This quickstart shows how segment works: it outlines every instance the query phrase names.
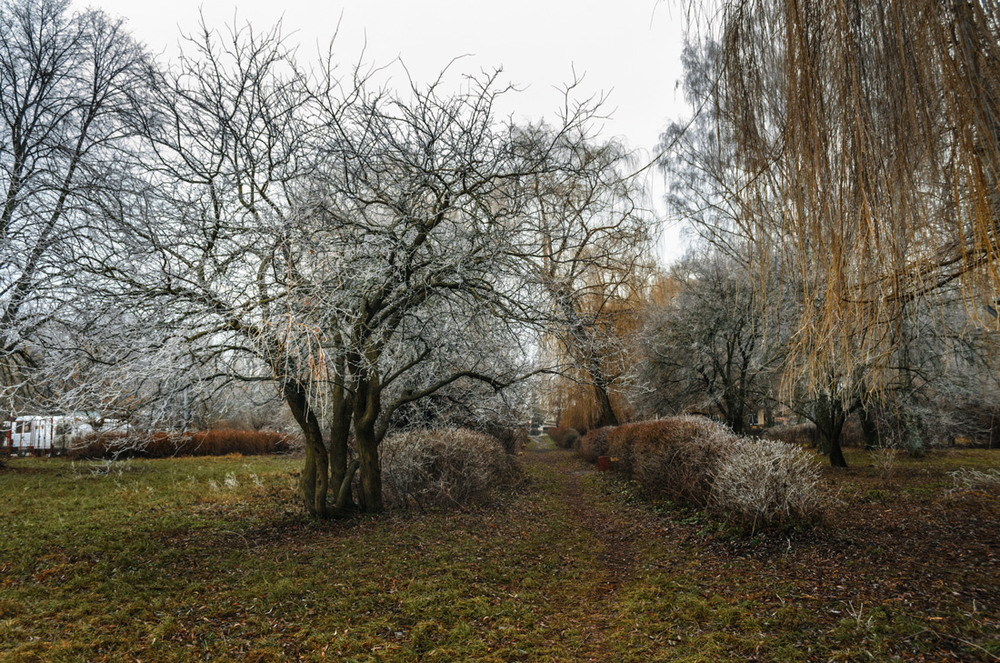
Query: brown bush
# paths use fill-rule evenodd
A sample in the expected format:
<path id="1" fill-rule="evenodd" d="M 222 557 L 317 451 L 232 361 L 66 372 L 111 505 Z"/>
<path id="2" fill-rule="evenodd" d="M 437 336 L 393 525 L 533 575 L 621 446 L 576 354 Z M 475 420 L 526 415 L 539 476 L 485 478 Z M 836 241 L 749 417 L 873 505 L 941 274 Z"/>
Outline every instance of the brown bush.
<path id="1" fill-rule="evenodd" d="M 510 481 L 517 475 L 516 463 L 496 438 L 466 429 L 444 429 L 440 430 L 406 431 L 385 439 L 380 446 L 380 458 L 382 467 L 383 499 L 388 507 L 407 507 L 414 504 L 419 507 L 459 505 L 484 498 L 492 488 Z"/>
<path id="2" fill-rule="evenodd" d="M 713 469 L 725 446 L 737 438 L 726 426 L 705 418 L 694 416 L 680 416 L 666 419 L 628 424 L 616 428 L 608 434 L 609 455 L 613 458 L 614 466 L 629 478 L 637 481 L 650 494 L 683 500 L 703 506 L 708 503 Z"/>
<path id="3" fill-rule="evenodd" d="M 778 426 L 766 429 L 763 433 L 763 437 L 780 441 L 792 444 L 796 444 L 804 446 L 815 446 L 817 443 L 817 429 L 814 423 L 805 423 L 801 424 L 788 426 Z"/>
<path id="4" fill-rule="evenodd" d="M 543 430 L 554 442 L 559 448 L 570 449 L 576 448 L 580 439 L 580 433 L 574 428 L 548 427 Z"/>
<path id="5" fill-rule="evenodd" d="M 458 427 L 472 430 L 496 438 L 502 445 L 506 453 L 513 455 L 517 454 L 530 440 L 527 428 L 523 427 L 515 427 L 500 423 L 487 421 L 483 423 L 464 424 Z"/>
<path id="6" fill-rule="evenodd" d="M 698 416 L 680 416 L 666 419 L 628 424 L 614 428 L 606 433 L 607 454 L 613 458 L 612 468 L 637 482 L 651 496 L 664 497 L 708 508 L 749 527 L 755 528 L 814 520 L 820 512 L 825 497 L 820 488 L 818 471 L 809 454 L 796 446 L 778 441 L 740 437 L 723 424 Z M 581 455 L 599 450 L 600 437 L 595 435 L 581 444 Z"/>
<path id="7" fill-rule="evenodd" d="M 72 443 L 67 454 L 72 459 L 148 458 L 161 458 L 177 456 L 221 456 L 229 454 L 258 455 L 290 452 L 294 446 L 292 437 L 273 431 L 253 431 L 224 429 L 185 433 L 158 432 L 145 434 L 129 433 L 94 433 L 79 438 Z"/>
<path id="8" fill-rule="evenodd" d="M 608 434 L 615 428 L 610 426 L 592 430 L 582 437 L 577 448 L 577 452 L 586 462 L 596 463 L 599 457 L 608 455 Z"/>

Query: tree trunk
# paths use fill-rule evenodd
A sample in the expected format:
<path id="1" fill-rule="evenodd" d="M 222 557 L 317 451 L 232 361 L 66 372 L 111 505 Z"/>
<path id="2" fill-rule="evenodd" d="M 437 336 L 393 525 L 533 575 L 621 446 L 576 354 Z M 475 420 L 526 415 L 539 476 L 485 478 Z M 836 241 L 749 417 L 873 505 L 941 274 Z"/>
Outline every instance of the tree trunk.
<path id="1" fill-rule="evenodd" d="M 360 490 L 359 499 L 362 510 L 368 513 L 377 513 L 383 511 L 381 476 L 377 441 L 374 429 L 365 427 L 358 428 L 356 424 L 355 431 L 355 436 L 360 462 Z"/>
<path id="2" fill-rule="evenodd" d="M 901 408 L 900 417 L 900 422 L 902 430 L 906 443 L 909 456 L 915 458 L 921 458 L 925 455 L 925 451 L 922 434 L 920 428 L 918 416 L 913 411 L 909 402 L 904 402 Z"/>
<path id="3" fill-rule="evenodd" d="M 300 481 L 300 490 L 307 512 L 314 517 L 323 518 L 328 515 L 326 503 L 329 483 L 328 454 L 322 438 L 322 434 L 318 420 L 308 403 L 308 394 L 301 384 L 293 380 L 288 380 L 284 387 L 285 399 L 293 415 L 303 432 L 306 445 L 306 458 Z"/>
<path id="4" fill-rule="evenodd" d="M 381 388 L 377 375 L 357 380 L 354 398 L 354 422 L 355 440 L 360 462 L 360 490 L 359 499 L 362 510 L 369 513 L 377 513 L 383 510 L 381 475 L 378 451 L 379 438 L 376 432 L 376 424 L 381 411 L 380 394 Z"/>
<path id="5" fill-rule="evenodd" d="M 817 429 L 820 450 L 829 455 L 831 465 L 835 467 L 848 467 L 842 451 L 840 438 L 842 430 L 848 414 L 845 410 L 841 402 L 826 395 L 822 395 L 816 403 L 815 422 Z"/>
<path id="6" fill-rule="evenodd" d="M 835 434 L 831 437 L 829 446 L 830 450 L 829 455 L 831 466 L 846 468 L 847 466 L 846 460 L 843 454 L 840 441 L 840 431 L 842 428 L 843 424 L 842 422 Z"/>
<path id="7" fill-rule="evenodd" d="M 348 445 L 351 422 L 352 403 L 343 385 L 334 385 L 331 396 L 331 408 L 332 414 L 329 435 L 330 459 L 330 484 L 337 492 L 337 509 L 348 509 L 354 507 L 354 502 L 350 484 L 353 474 L 348 468 Z"/>
<path id="8" fill-rule="evenodd" d="M 606 385 L 595 382 L 595 390 L 597 397 L 599 412 L 598 420 L 595 425 L 595 428 L 610 426 L 618 426 L 619 422 L 611 404 Z M 602 380 L 603 383 L 603 376 L 601 376 Z"/>
<path id="9" fill-rule="evenodd" d="M 725 421 L 736 434 L 744 435 L 746 427 L 746 419 L 743 399 L 739 396 L 734 396 L 726 392 L 723 397 L 726 406 Z"/>
<path id="10" fill-rule="evenodd" d="M 863 435 L 866 450 L 873 450 L 879 448 L 881 444 L 876 413 L 874 405 L 870 405 L 861 410 L 860 415 L 860 419 Z"/>

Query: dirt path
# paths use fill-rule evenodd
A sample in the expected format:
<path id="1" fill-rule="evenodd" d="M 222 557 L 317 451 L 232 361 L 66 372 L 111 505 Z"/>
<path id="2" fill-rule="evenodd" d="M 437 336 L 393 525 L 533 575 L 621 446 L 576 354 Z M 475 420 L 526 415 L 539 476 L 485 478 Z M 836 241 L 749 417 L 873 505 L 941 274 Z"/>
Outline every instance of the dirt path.
<path id="1" fill-rule="evenodd" d="M 882 479 L 828 472 L 830 482 L 841 481 L 848 487 L 842 496 L 855 508 L 832 507 L 824 527 L 756 537 L 728 535 L 703 514 L 682 511 L 661 517 L 649 504 L 620 497 L 630 489 L 623 482 L 603 482 L 594 469 L 569 452 L 535 443 L 522 457 L 526 467 L 536 477 L 536 495 L 550 503 L 552 531 L 580 533 L 585 551 L 574 559 L 588 580 L 562 597 L 562 605 L 586 634 L 574 651 L 579 661 L 672 661 L 686 652 L 697 660 L 776 660 L 824 660 L 840 657 L 846 660 L 1000 660 L 997 570 L 997 503 L 986 491 L 946 494 L 926 471 L 901 477 L 890 493 Z"/>
<path id="2" fill-rule="evenodd" d="M 609 641 L 615 637 L 615 604 L 619 589 L 635 579 L 636 551 L 635 541 L 642 528 L 634 519 L 617 517 L 610 510 L 611 505 L 605 500 L 595 500 L 592 481 L 588 500 L 583 482 L 596 475 L 596 470 L 578 459 L 570 452 L 539 445 L 522 456 L 526 465 L 544 468 L 544 474 L 558 479 L 551 488 L 568 510 L 572 527 L 583 533 L 593 544 L 590 550 L 590 568 L 593 579 L 586 594 L 579 597 L 579 605 L 586 614 L 588 632 L 585 640 L 586 648 L 579 652 L 580 660 L 595 661 L 620 660 Z M 658 527 L 657 523 L 651 521 L 640 524 L 646 527 Z M 645 514 L 629 514 L 646 520 Z"/>

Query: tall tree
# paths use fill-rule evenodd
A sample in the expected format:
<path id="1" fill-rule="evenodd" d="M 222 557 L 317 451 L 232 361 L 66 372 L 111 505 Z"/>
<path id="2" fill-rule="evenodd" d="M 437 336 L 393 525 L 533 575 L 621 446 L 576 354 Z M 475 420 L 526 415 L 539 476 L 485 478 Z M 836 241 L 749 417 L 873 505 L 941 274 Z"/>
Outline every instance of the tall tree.
<path id="1" fill-rule="evenodd" d="M 0 7 L 0 189 L 4 194 L 0 216 L 0 363 L 3 387 L 9 392 L 25 381 L 24 369 L 34 365 L 33 349 L 37 352 L 40 330 L 74 304 L 75 262 L 106 232 L 100 221 L 102 208 L 113 200 L 118 188 L 122 164 L 131 162 L 127 149 L 136 132 L 136 110 L 145 100 L 143 73 L 147 65 L 146 55 L 124 30 L 121 22 L 94 10 L 71 14 L 66 0 L 5 0 Z"/>
<path id="2" fill-rule="evenodd" d="M 531 209 L 535 236 L 523 258 L 549 302 L 543 317 L 547 324 L 544 348 L 568 380 L 562 382 L 562 389 L 580 390 L 586 427 L 617 425 L 620 419 L 613 405 L 614 392 L 621 392 L 626 377 L 631 339 L 639 324 L 639 306 L 651 271 L 650 258 L 654 235 L 650 213 L 643 207 L 644 195 L 637 177 L 629 174 L 632 165 L 629 153 L 614 142 L 599 144 L 575 137 L 555 143 L 561 159 L 571 166 L 558 172 L 541 173 L 533 179 Z"/>
<path id="3" fill-rule="evenodd" d="M 870 386 L 883 382 L 896 355 L 894 327 L 910 301 L 920 293 L 961 282 L 970 298 L 1000 291 L 1000 193 L 1000 6 L 993 0 L 898 0 L 875 2 L 868 0 L 731 0 L 721 5 L 720 119 L 732 137 L 740 172 L 739 198 L 746 211 L 740 225 L 761 255 L 776 254 L 779 246 L 790 268 L 803 275 L 803 313 L 797 353 L 815 376 L 828 371 L 827 358 L 867 365 Z M 773 213 L 755 213 L 764 198 L 781 201 Z M 776 182 L 780 197 L 764 196 Z"/>
<path id="4" fill-rule="evenodd" d="M 588 152 L 586 125 L 596 111 L 588 106 L 575 107 L 555 128 L 539 135 L 495 116 L 497 98 L 512 91 L 493 75 L 471 76 L 457 92 L 444 93 L 444 79 L 396 93 L 353 70 L 340 80 L 328 61 L 305 73 L 285 46 L 279 29 L 261 34 L 246 26 L 223 36 L 205 27 L 187 40 L 184 56 L 161 73 L 152 71 L 157 92 L 148 105 L 143 129 L 150 152 L 146 161 L 148 189 L 113 216 L 123 239 L 87 266 L 105 290 L 104 298 L 161 325 L 164 347 L 197 358 L 208 378 L 272 380 L 304 433 L 307 453 L 300 486 L 305 507 L 317 517 L 338 513 L 351 502 L 350 481 L 354 468 L 360 471 L 359 507 L 369 512 L 382 509 L 379 446 L 403 408 L 472 380 L 498 391 L 531 371 L 505 348 L 519 348 L 530 323 L 540 316 L 538 278 L 524 259 L 540 243 L 531 205 L 538 176 L 587 179 L 598 166 L 577 156 Z M 349 466 L 348 437 L 353 437 L 358 464 Z"/>

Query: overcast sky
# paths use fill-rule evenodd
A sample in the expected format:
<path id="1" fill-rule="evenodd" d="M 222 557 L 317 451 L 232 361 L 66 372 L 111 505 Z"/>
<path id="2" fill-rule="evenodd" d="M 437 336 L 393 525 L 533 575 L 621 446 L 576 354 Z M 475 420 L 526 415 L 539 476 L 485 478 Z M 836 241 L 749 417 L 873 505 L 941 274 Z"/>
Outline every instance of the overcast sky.
<path id="1" fill-rule="evenodd" d="M 664 125 L 686 112 L 675 83 L 680 76 L 679 58 L 683 31 L 682 16 L 666 2 L 654 0 L 509 0 L 486 3 L 467 0 L 347 0 L 343 2 L 249 0 L 236 3 L 230 1 L 173 0 L 137 3 L 133 0 L 78 0 L 77 7 L 86 4 L 126 18 L 133 36 L 169 58 L 175 53 L 179 33 L 196 27 L 200 8 L 208 24 L 220 29 L 236 20 L 263 29 L 281 20 L 285 34 L 290 34 L 303 60 L 313 57 L 321 45 L 324 50 L 340 24 L 334 50 L 346 67 L 358 60 L 363 51 L 365 63 L 383 65 L 399 57 L 417 82 L 428 82 L 457 56 L 466 56 L 451 66 L 456 75 L 502 67 L 505 79 L 526 89 L 516 97 L 515 115 L 534 120 L 553 116 L 561 97 L 556 89 L 576 76 L 584 76 L 579 97 L 607 94 L 610 118 L 604 125 L 604 136 L 620 137 L 649 159 Z M 676 227 L 669 229 L 663 241 L 664 258 L 672 258 L 681 252 Z M 661 214 L 663 185 L 656 173 L 650 185 Z M 388 72 L 399 85 L 405 85 L 405 73 L 398 66 Z"/>

